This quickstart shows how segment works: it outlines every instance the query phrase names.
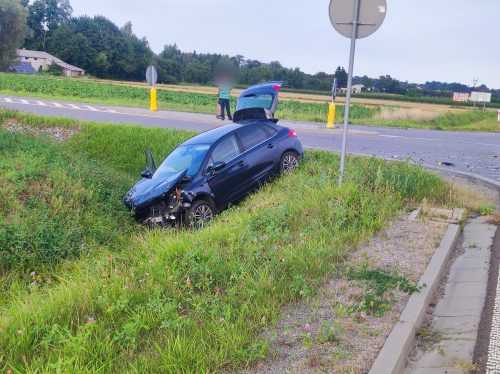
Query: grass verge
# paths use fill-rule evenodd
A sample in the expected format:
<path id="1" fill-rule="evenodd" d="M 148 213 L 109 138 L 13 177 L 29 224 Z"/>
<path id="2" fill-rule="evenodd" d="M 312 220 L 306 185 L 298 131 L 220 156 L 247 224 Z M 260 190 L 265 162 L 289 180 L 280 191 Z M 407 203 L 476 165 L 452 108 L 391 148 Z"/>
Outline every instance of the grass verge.
<path id="1" fill-rule="evenodd" d="M 16 372 L 215 372 L 223 369 L 234 370 L 249 365 L 267 354 L 268 342 L 258 338 L 260 330 L 276 319 L 283 304 L 312 296 L 332 268 L 348 257 L 353 248 L 382 228 L 397 212 L 425 199 L 436 204 L 455 206 L 449 187 L 435 175 L 409 163 L 389 162 L 363 157 L 349 158 L 346 184 L 337 187 L 338 156 L 323 152 L 308 152 L 306 161 L 296 173 L 277 179 L 220 216 L 203 231 L 146 230 L 134 223 L 122 206 L 121 197 L 136 180 L 143 166 L 143 147 L 149 146 L 163 157 L 192 132 L 74 122 L 3 111 L 0 115 L 0 181 L 3 207 L 0 211 L 0 289 L 3 298 L 0 307 L 0 369 Z M 45 135 L 6 130 L 9 123 L 34 128 L 70 127 L 78 132 L 65 143 L 58 143 Z"/>
<path id="2" fill-rule="evenodd" d="M 355 119 L 354 122 L 375 126 L 381 126 L 403 128 L 416 128 L 449 131 L 493 132 L 500 132 L 500 124 L 497 120 L 497 116 L 495 112 L 482 110 L 469 111 L 451 112 L 428 119 L 415 120 L 411 118 L 402 118 L 395 120 L 369 119 L 360 121 Z M 398 108 L 392 108 L 396 110 Z"/>

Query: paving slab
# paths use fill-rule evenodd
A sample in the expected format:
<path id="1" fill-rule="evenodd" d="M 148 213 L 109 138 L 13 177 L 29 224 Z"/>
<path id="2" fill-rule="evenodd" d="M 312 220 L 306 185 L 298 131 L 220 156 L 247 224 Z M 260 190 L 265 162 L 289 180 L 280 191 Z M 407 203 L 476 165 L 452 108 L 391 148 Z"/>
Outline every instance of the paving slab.
<path id="1" fill-rule="evenodd" d="M 419 369 L 419 374 L 463 374 L 464 372 L 463 370 L 455 367 L 444 367 L 440 368 L 423 368 Z"/>
<path id="2" fill-rule="evenodd" d="M 487 256 L 474 256 L 472 255 L 468 257 L 463 256 L 458 259 L 455 264 L 455 269 L 480 269 L 488 271 L 490 266 L 490 262 Z"/>
<path id="3" fill-rule="evenodd" d="M 444 297 L 438 304 L 433 314 L 437 317 L 451 317 L 472 316 L 476 316 L 480 317 L 482 310 L 482 305 L 484 304 L 485 298 L 477 297 Z"/>
<path id="4" fill-rule="evenodd" d="M 435 350 L 425 353 L 418 362 L 418 369 L 416 369 L 415 373 L 420 373 L 422 368 L 432 368 L 455 367 L 460 362 L 472 362 L 472 358 L 475 345 L 475 339 L 453 339 L 449 340 L 445 340 L 441 341 Z"/>
<path id="5" fill-rule="evenodd" d="M 480 269 L 459 269 L 452 267 L 450 271 L 449 278 L 448 282 L 454 283 L 473 282 L 483 283 L 486 284 L 488 279 L 488 271 Z"/>
<path id="6" fill-rule="evenodd" d="M 452 298 L 461 298 L 478 297 L 485 298 L 487 289 L 479 287 L 478 286 L 477 282 L 462 282 L 458 283 L 450 283 L 446 284 L 445 290 L 445 294 Z"/>
<path id="7" fill-rule="evenodd" d="M 477 338 L 479 324 L 481 319 L 480 316 L 461 316 L 459 317 L 441 317 L 437 318 L 434 326 L 434 330 L 440 334 L 447 336 L 451 336 L 456 337 L 462 339 L 473 339 Z"/>

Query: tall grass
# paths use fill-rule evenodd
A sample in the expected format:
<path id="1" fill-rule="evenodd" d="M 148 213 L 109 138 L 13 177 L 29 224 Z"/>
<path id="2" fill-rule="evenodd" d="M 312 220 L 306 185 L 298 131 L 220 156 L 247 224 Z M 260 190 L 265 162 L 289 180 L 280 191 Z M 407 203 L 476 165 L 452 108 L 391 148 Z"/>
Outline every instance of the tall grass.
<path id="1" fill-rule="evenodd" d="M 2 294 L 4 298 L 0 308 L 0 345 L 2 353 L 0 369 L 16 372 L 139 372 L 194 373 L 236 369 L 249 365 L 267 354 L 268 342 L 258 338 L 260 330 L 276 319 L 284 304 L 312 296 L 335 265 L 345 261 L 354 247 L 380 229 L 400 210 L 412 206 L 423 199 L 450 203 L 448 187 L 437 176 L 411 164 L 386 162 L 370 158 L 349 158 L 346 183 L 341 188 L 336 185 L 339 157 L 325 152 L 308 152 L 306 161 L 296 173 L 279 178 L 222 214 L 204 230 L 146 230 L 133 223 L 123 212 L 121 197 L 143 166 L 142 146 L 150 145 L 164 156 L 174 145 L 192 134 L 145 128 L 64 122 L 63 126 L 77 126 L 81 131 L 66 144 L 57 144 L 46 138 L 0 131 L 1 144 L 9 150 L 2 153 L 2 172 L 9 176 L 2 179 L 2 185 L 16 202 L 17 213 L 69 217 L 67 226 L 55 229 L 44 221 L 33 224 L 45 225 L 36 236 L 40 243 L 39 250 L 43 254 L 46 237 L 41 233 L 88 230 L 85 249 L 75 256 L 62 256 L 47 264 L 32 262 L 28 266 L 8 267 L 3 257 Z M 64 173 L 70 178 L 57 189 L 45 192 L 49 200 L 58 196 L 74 210 L 53 211 L 47 204 L 29 205 L 34 190 L 24 188 L 28 180 L 47 187 L 47 175 L 59 176 Z M 31 126 L 47 126 L 46 118 L 2 113 L 1 121 L 29 122 Z M 74 217 L 84 215 L 85 210 L 92 213 L 109 240 L 100 240 L 95 222 Z M 85 200 L 79 200 L 78 210 L 69 202 L 78 190 Z M 0 231 L 9 224 L 2 209 Z M 8 241 L 4 243 L 9 251 L 13 243 Z"/>
<path id="2" fill-rule="evenodd" d="M 437 130 L 456 131 L 494 132 L 500 132 L 500 125 L 497 121 L 496 113 L 490 111 L 478 110 L 470 111 L 450 112 L 430 118 L 423 118 L 420 114 L 414 113 L 405 117 L 396 116 L 399 113 L 405 113 L 400 111 L 396 111 L 392 114 L 397 118 L 392 118 L 388 115 L 381 117 L 376 116 L 372 119 L 367 120 L 361 123 L 368 125 L 381 126 L 386 126 L 402 128 L 417 128 Z M 386 110 L 381 113 L 386 113 Z"/>

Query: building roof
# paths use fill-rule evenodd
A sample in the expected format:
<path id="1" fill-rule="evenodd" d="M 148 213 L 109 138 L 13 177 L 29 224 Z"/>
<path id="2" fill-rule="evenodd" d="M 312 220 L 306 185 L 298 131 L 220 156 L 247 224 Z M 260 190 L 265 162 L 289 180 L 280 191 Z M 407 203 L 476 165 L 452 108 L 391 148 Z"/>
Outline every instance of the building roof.
<path id="1" fill-rule="evenodd" d="M 56 62 L 57 65 L 64 69 L 76 72 L 80 72 L 84 73 L 86 71 L 82 69 L 67 63 L 63 62 Z"/>
<path id="2" fill-rule="evenodd" d="M 63 62 L 63 61 L 52 55 L 46 52 L 42 51 L 38 51 L 22 49 L 18 49 L 17 52 L 17 56 L 20 57 L 31 58 L 35 58 L 46 59 L 57 63 L 59 62 Z"/>
<path id="3" fill-rule="evenodd" d="M 10 69 L 19 74 L 37 74 L 37 71 L 32 67 L 30 63 L 29 63 L 25 61 L 23 62 L 17 62 L 10 66 Z"/>

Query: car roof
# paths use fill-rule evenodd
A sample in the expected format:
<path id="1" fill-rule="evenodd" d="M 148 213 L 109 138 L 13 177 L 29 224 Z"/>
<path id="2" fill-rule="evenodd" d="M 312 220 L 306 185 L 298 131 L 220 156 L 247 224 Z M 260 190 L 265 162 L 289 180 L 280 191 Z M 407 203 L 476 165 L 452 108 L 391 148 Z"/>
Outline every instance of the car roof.
<path id="1" fill-rule="evenodd" d="M 252 126 L 258 124 L 264 124 L 268 126 L 278 129 L 282 127 L 266 120 L 247 120 L 242 123 L 235 123 L 228 125 L 223 126 L 207 131 L 195 136 L 183 143 L 183 145 L 204 144 L 213 144 L 218 140 L 226 135 L 231 133 L 241 128 L 248 126 Z"/>
<path id="2" fill-rule="evenodd" d="M 232 124 L 223 126 L 207 131 L 195 136 L 182 144 L 211 144 L 215 142 L 222 137 L 244 126 L 240 124 Z"/>

